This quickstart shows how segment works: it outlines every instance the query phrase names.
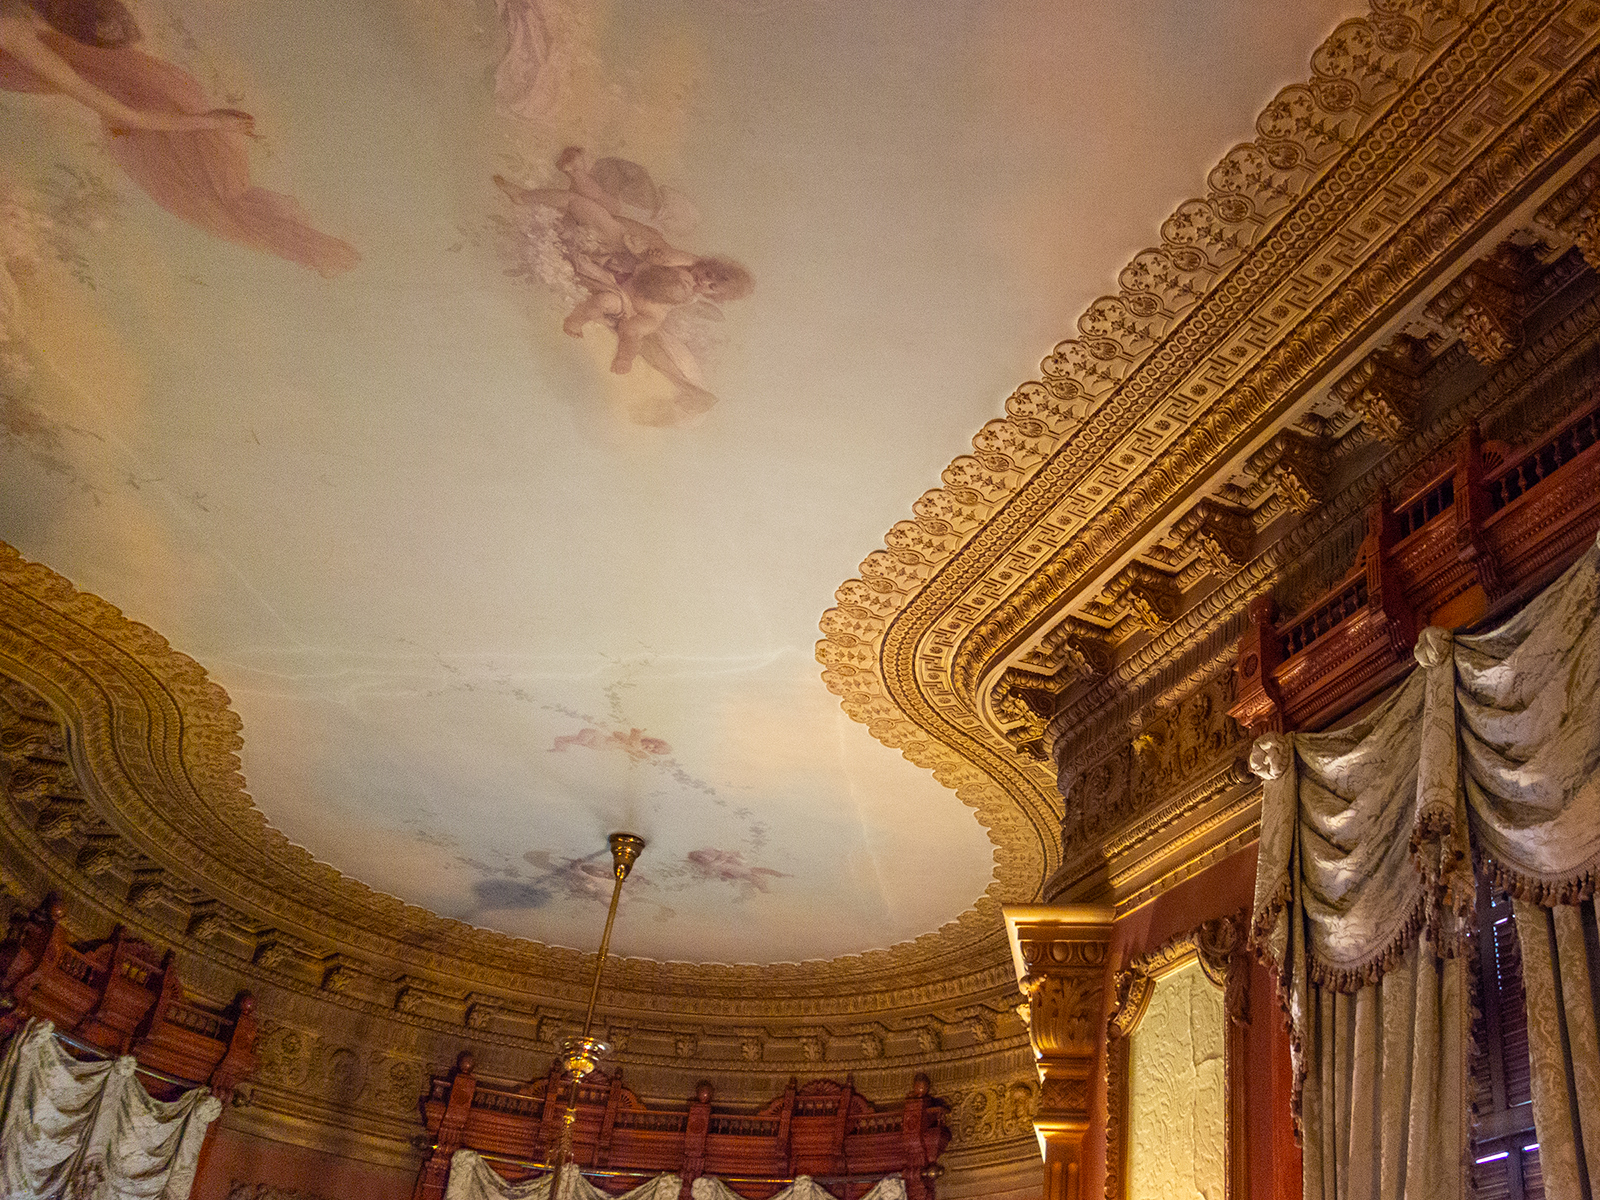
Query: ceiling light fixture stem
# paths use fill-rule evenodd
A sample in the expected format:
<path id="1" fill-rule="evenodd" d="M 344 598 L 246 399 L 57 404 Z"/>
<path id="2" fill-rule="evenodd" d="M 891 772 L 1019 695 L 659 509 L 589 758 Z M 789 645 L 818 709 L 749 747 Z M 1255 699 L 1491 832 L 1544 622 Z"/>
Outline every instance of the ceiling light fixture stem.
<path id="1" fill-rule="evenodd" d="M 592 984 L 581 1035 L 562 1039 L 558 1049 L 570 1083 L 569 1099 L 563 1116 L 560 1137 L 553 1163 L 552 1200 L 566 1195 L 563 1175 L 573 1156 L 573 1135 L 577 1117 L 580 1081 L 597 1067 L 599 1055 L 609 1047 L 590 1036 L 599 992 L 623 883 L 645 845 L 644 839 L 630 833 L 615 832 L 608 839 L 612 856 L 615 880 L 604 929 L 597 956 Z"/>
<path id="2" fill-rule="evenodd" d="M 604 967 L 608 954 L 610 941 L 626 871 L 619 866 L 616 871 L 615 881 L 602 937 L 600 942 L 593 980 L 581 1034 L 587 1037 L 591 1031 Z"/>

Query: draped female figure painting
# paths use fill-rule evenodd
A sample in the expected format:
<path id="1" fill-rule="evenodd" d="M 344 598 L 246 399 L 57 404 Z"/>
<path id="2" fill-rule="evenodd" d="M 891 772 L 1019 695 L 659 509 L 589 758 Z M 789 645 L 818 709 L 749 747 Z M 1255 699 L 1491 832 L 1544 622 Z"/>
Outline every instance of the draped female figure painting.
<path id="1" fill-rule="evenodd" d="M 0 89 L 65 96 L 98 114 L 107 136 L 106 152 L 162 208 L 211 234 L 295 262 L 331 278 L 354 267 L 361 257 L 347 242 L 318 231 L 295 199 L 251 184 L 245 141 L 254 128 L 249 113 L 210 106 L 199 82 L 177 66 L 132 48 L 141 33 L 130 11 L 118 0 L 0 0 Z"/>

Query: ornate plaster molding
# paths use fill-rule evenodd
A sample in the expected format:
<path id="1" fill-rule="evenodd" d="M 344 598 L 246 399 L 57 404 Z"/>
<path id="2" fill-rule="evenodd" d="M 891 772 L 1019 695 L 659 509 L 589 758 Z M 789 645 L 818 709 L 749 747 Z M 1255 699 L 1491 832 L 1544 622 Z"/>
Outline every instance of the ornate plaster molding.
<path id="1" fill-rule="evenodd" d="M 49 609 L 31 614 L 15 594 L 0 605 L 0 828 L 0 920 L 52 889 L 66 898 L 69 926 L 92 938 L 118 924 L 155 945 L 176 949 L 195 995 L 216 999 L 248 986 L 262 999 L 262 1069 L 229 1111 L 229 1123 L 245 1132 L 403 1169 L 412 1164 L 417 1102 L 429 1076 L 469 1046 L 509 1081 L 541 1077 L 551 1064 L 553 1039 L 575 1027 L 581 1004 L 562 1002 L 559 981 L 525 975 L 514 990 L 500 990 L 468 975 L 408 961 L 404 949 L 388 961 L 327 940 L 327 930 L 286 929 L 278 914 L 255 913 L 236 893 L 217 898 L 227 873 L 215 860 L 195 862 L 183 846 L 149 848 L 127 828 L 100 781 L 82 774 L 84 721 L 72 725 L 56 703 L 78 687 L 63 663 L 41 653 L 30 659 L 26 683 L 16 657 L 17 624 L 48 625 Z M 652 1008 L 636 994 L 607 1005 L 605 1037 L 618 1049 L 635 1089 L 658 1099 L 676 1099 L 712 1070 L 723 1093 L 738 1103 L 764 1098 L 791 1075 L 852 1073 L 867 1096 L 898 1096 L 913 1072 L 923 1070 L 965 1113 L 956 1142 L 966 1168 L 982 1177 L 1032 1155 L 1031 1120 L 1038 1088 L 1005 1083 L 1033 1074 L 1025 1027 L 1012 1011 L 1017 990 L 1008 961 L 995 979 L 982 969 L 947 975 L 921 994 L 886 980 L 889 991 L 865 992 L 842 1007 L 750 987 L 739 1005 L 713 996 L 696 1003 L 665 997 Z M 72 668 L 133 700 L 127 676 L 106 675 L 92 635 L 78 629 Z M 144 748 L 137 741 L 117 747 L 123 757 L 139 761 Z M 102 611 L 101 633 L 128 633 Z"/>
<path id="2" fill-rule="evenodd" d="M 1211 175 L 1208 197 L 1185 203 L 1163 227 L 1163 245 L 1138 256 L 1123 273 L 1121 294 L 1097 301 L 1078 322 L 1082 337 L 1062 343 L 1043 365 L 1043 380 L 1022 385 L 935 490 L 914 504 L 915 519 L 897 524 L 824 616 L 817 656 L 846 711 L 975 806 L 999 845 L 996 890 L 1013 897 L 1034 896 L 1058 862 L 1053 827 L 1061 812 L 1049 771 L 1019 758 L 1001 734 L 981 682 L 1032 643 L 1072 598 L 1100 585 L 1096 573 L 1200 487 L 1221 462 L 1264 443 L 1284 426 L 1314 381 L 1518 196 L 1527 195 L 1574 151 L 1600 112 L 1600 7 L 1552 3 L 1447 6 L 1382 1 L 1368 17 L 1343 23 L 1313 57 L 1312 79 L 1282 92 L 1258 120 L 1258 139 L 1231 152 Z"/>
<path id="3" fill-rule="evenodd" d="M 401 903 L 316 862 L 269 825 L 247 796 L 238 770 L 239 722 L 220 686 L 152 631 L 0 543 L 0 725 L 6 857 L 162 943 L 282 990 L 424 1030 L 542 1051 L 583 1006 L 581 954 L 481 930 Z M 757 1038 L 769 1071 L 784 1072 L 813 1040 L 829 1064 L 969 1061 L 1016 1050 L 1024 1031 L 1005 1020 L 1015 996 L 997 913 L 979 907 L 960 925 L 886 951 L 826 963 L 746 967 L 619 960 L 609 988 L 611 1020 L 638 1028 L 630 1060 L 672 1064 L 675 1036 L 694 1036 L 707 1055 L 739 1060 L 742 1043 Z M 952 1032 L 989 1015 L 987 1038 Z"/>

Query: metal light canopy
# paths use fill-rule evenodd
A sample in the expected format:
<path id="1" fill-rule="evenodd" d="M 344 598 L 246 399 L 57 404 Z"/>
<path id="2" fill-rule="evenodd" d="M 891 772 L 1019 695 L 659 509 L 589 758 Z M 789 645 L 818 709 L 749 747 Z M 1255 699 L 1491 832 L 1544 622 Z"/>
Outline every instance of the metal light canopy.
<path id="1" fill-rule="evenodd" d="M 557 1044 L 558 1059 L 574 1085 L 595 1070 L 601 1056 L 610 1050 L 609 1045 L 591 1035 L 594 1014 L 622 886 L 646 844 L 644 839 L 633 833 L 619 831 L 611 834 L 608 839 L 611 852 L 615 882 L 598 954 L 582 1034 L 561 1039 Z"/>

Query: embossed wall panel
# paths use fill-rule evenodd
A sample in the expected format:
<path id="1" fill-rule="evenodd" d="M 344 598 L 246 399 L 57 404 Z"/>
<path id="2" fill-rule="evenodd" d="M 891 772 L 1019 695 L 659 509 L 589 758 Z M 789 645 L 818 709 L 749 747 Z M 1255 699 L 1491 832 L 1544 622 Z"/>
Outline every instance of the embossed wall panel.
<path id="1" fill-rule="evenodd" d="M 1223 992 L 1206 978 L 1196 958 L 1158 980 L 1142 1020 L 1131 1037 L 1129 1069 L 1129 1200 L 1223 1200 L 1225 1189 L 1225 1021 Z"/>

